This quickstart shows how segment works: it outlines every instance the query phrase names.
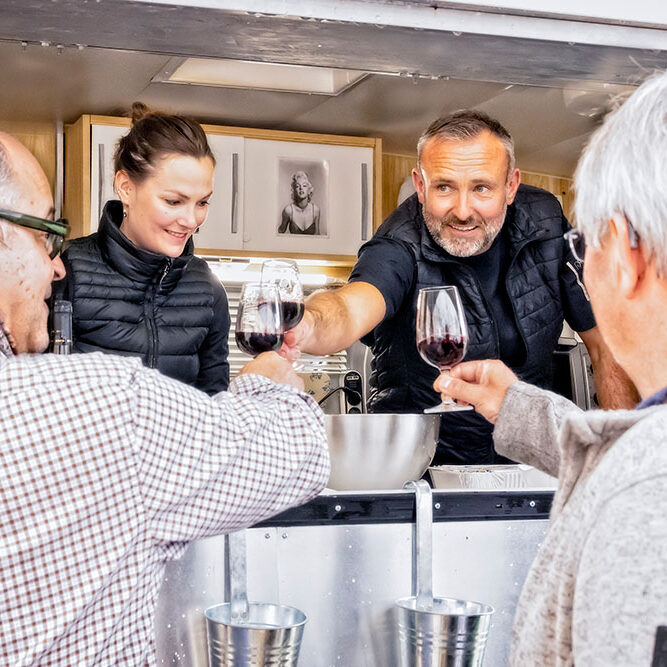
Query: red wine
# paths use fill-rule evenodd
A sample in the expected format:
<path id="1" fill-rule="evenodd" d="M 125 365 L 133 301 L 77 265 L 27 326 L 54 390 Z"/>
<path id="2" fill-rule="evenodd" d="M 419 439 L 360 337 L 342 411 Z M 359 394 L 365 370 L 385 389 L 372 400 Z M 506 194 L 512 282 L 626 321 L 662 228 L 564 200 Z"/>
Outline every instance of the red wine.
<path id="1" fill-rule="evenodd" d="M 235 335 L 237 346 L 244 352 L 252 356 L 256 356 L 260 353 L 279 349 L 283 341 L 283 333 L 277 333 L 241 332 L 236 331 Z"/>
<path id="2" fill-rule="evenodd" d="M 301 320 L 305 311 L 305 307 L 303 302 L 289 301 L 281 301 L 282 308 L 282 312 L 284 327 L 286 331 L 295 327 Z"/>
<path id="3" fill-rule="evenodd" d="M 420 354 L 424 360 L 442 370 L 448 369 L 452 367 L 462 360 L 465 352 L 465 345 L 466 341 L 461 337 L 454 337 L 446 335 L 442 337 L 431 337 L 419 341 L 417 346 Z"/>

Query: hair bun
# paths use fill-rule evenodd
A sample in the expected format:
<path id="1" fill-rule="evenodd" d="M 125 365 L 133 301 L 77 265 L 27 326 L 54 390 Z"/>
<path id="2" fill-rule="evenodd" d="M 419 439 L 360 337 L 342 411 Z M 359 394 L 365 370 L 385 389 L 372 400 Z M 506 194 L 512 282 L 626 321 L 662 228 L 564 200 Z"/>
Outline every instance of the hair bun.
<path id="1" fill-rule="evenodd" d="M 133 102 L 131 109 L 131 116 L 133 124 L 152 114 L 151 109 L 145 104 L 141 102 Z"/>

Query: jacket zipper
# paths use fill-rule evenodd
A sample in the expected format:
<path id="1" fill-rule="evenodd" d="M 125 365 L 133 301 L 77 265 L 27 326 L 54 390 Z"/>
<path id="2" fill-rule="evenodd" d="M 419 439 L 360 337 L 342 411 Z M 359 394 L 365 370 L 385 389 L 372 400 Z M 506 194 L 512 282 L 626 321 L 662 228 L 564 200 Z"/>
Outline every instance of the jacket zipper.
<path id="1" fill-rule="evenodd" d="M 483 291 L 479 280 L 474 270 L 462 264 L 459 264 L 460 268 L 465 270 L 474 283 L 487 313 L 493 326 L 495 337 L 496 349 L 496 353 L 500 358 L 500 348 L 498 326 L 494 318 L 487 299 Z"/>
<path id="2" fill-rule="evenodd" d="M 148 345 L 147 366 L 154 369 L 157 365 L 157 347 L 158 343 L 157 330 L 157 326 L 155 320 L 155 298 L 163 282 L 171 267 L 171 259 L 167 259 L 160 277 L 158 281 L 154 281 L 149 288 L 145 302 L 145 308 L 144 308 L 148 331 Z"/>
<path id="3" fill-rule="evenodd" d="M 522 324 L 517 315 L 514 302 L 509 287 L 508 280 L 510 272 L 520 252 L 529 244 L 540 239 L 538 238 L 526 239 L 517 247 L 515 252 L 511 258 L 510 263 L 505 274 L 504 285 L 512 311 L 515 323 L 519 332 L 527 357 L 529 352 L 527 343 L 525 337 Z"/>
<path id="4" fill-rule="evenodd" d="M 523 330 L 522 324 L 517 316 L 515 306 L 509 289 L 508 278 L 510 271 L 514 264 L 516 259 L 521 251 L 529 244 L 540 239 L 540 238 L 526 239 L 517 247 L 511 258 L 510 263 L 505 274 L 504 285 L 512 311 L 513 317 L 526 352 L 528 348 Z M 449 260 L 449 262 L 455 265 L 460 269 L 465 269 L 474 282 L 476 286 L 481 299 L 489 316 L 492 316 L 492 312 L 474 271 L 470 270 L 464 265 L 458 262 Z M 497 324 L 492 318 L 495 337 L 496 349 L 498 357 L 500 357 L 500 347 L 499 334 Z"/>

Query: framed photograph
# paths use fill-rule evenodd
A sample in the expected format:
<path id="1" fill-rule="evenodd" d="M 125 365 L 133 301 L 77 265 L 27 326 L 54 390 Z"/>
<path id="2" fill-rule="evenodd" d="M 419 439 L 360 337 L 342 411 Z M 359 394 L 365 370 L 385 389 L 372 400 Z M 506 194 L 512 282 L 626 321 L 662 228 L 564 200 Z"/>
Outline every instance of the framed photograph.
<path id="1" fill-rule="evenodd" d="M 314 161 L 280 157 L 278 161 L 278 200 L 281 206 L 278 212 L 276 229 L 279 236 L 288 235 L 328 237 L 328 190 L 329 170 L 327 161 Z"/>

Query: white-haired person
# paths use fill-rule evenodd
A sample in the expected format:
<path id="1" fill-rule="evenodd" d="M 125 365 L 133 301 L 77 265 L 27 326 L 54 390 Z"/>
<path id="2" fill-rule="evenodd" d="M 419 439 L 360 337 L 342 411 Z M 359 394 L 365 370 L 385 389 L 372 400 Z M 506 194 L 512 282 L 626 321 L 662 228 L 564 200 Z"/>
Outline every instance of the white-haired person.
<path id="1" fill-rule="evenodd" d="M 324 487 L 329 468 L 322 413 L 312 399 L 298 390 L 304 386 L 288 362 L 273 352 L 262 354 L 245 366 L 228 390 L 213 397 L 143 366 L 141 360 L 99 353 L 66 356 L 37 354 L 48 346 L 47 319 L 51 282 L 66 275 L 59 253 L 67 228 L 65 221 L 52 221 L 53 204 L 48 181 L 34 157 L 15 138 L 0 132 L 0 454 L 0 665 L 155 665 L 152 617 L 166 561 L 180 557 L 190 540 L 247 527 L 290 506 L 304 502 Z"/>
<path id="2" fill-rule="evenodd" d="M 621 667 L 650 665 L 658 627 L 667 625 L 667 340 L 667 96 L 667 73 L 648 80 L 595 132 L 580 161 L 575 175 L 577 228 L 567 234 L 575 254 L 583 261 L 583 274 L 600 332 L 615 358 L 634 383 L 643 399 L 634 410 L 583 412 L 562 397 L 521 382 L 500 360 L 463 363 L 435 382 L 435 388 L 445 395 L 471 404 L 494 425 L 494 445 L 500 453 L 559 477 L 551 515 L 551 526 L 525 582 L 516 615 L 510 664 L 517 666 L 573 665 Z"/>

